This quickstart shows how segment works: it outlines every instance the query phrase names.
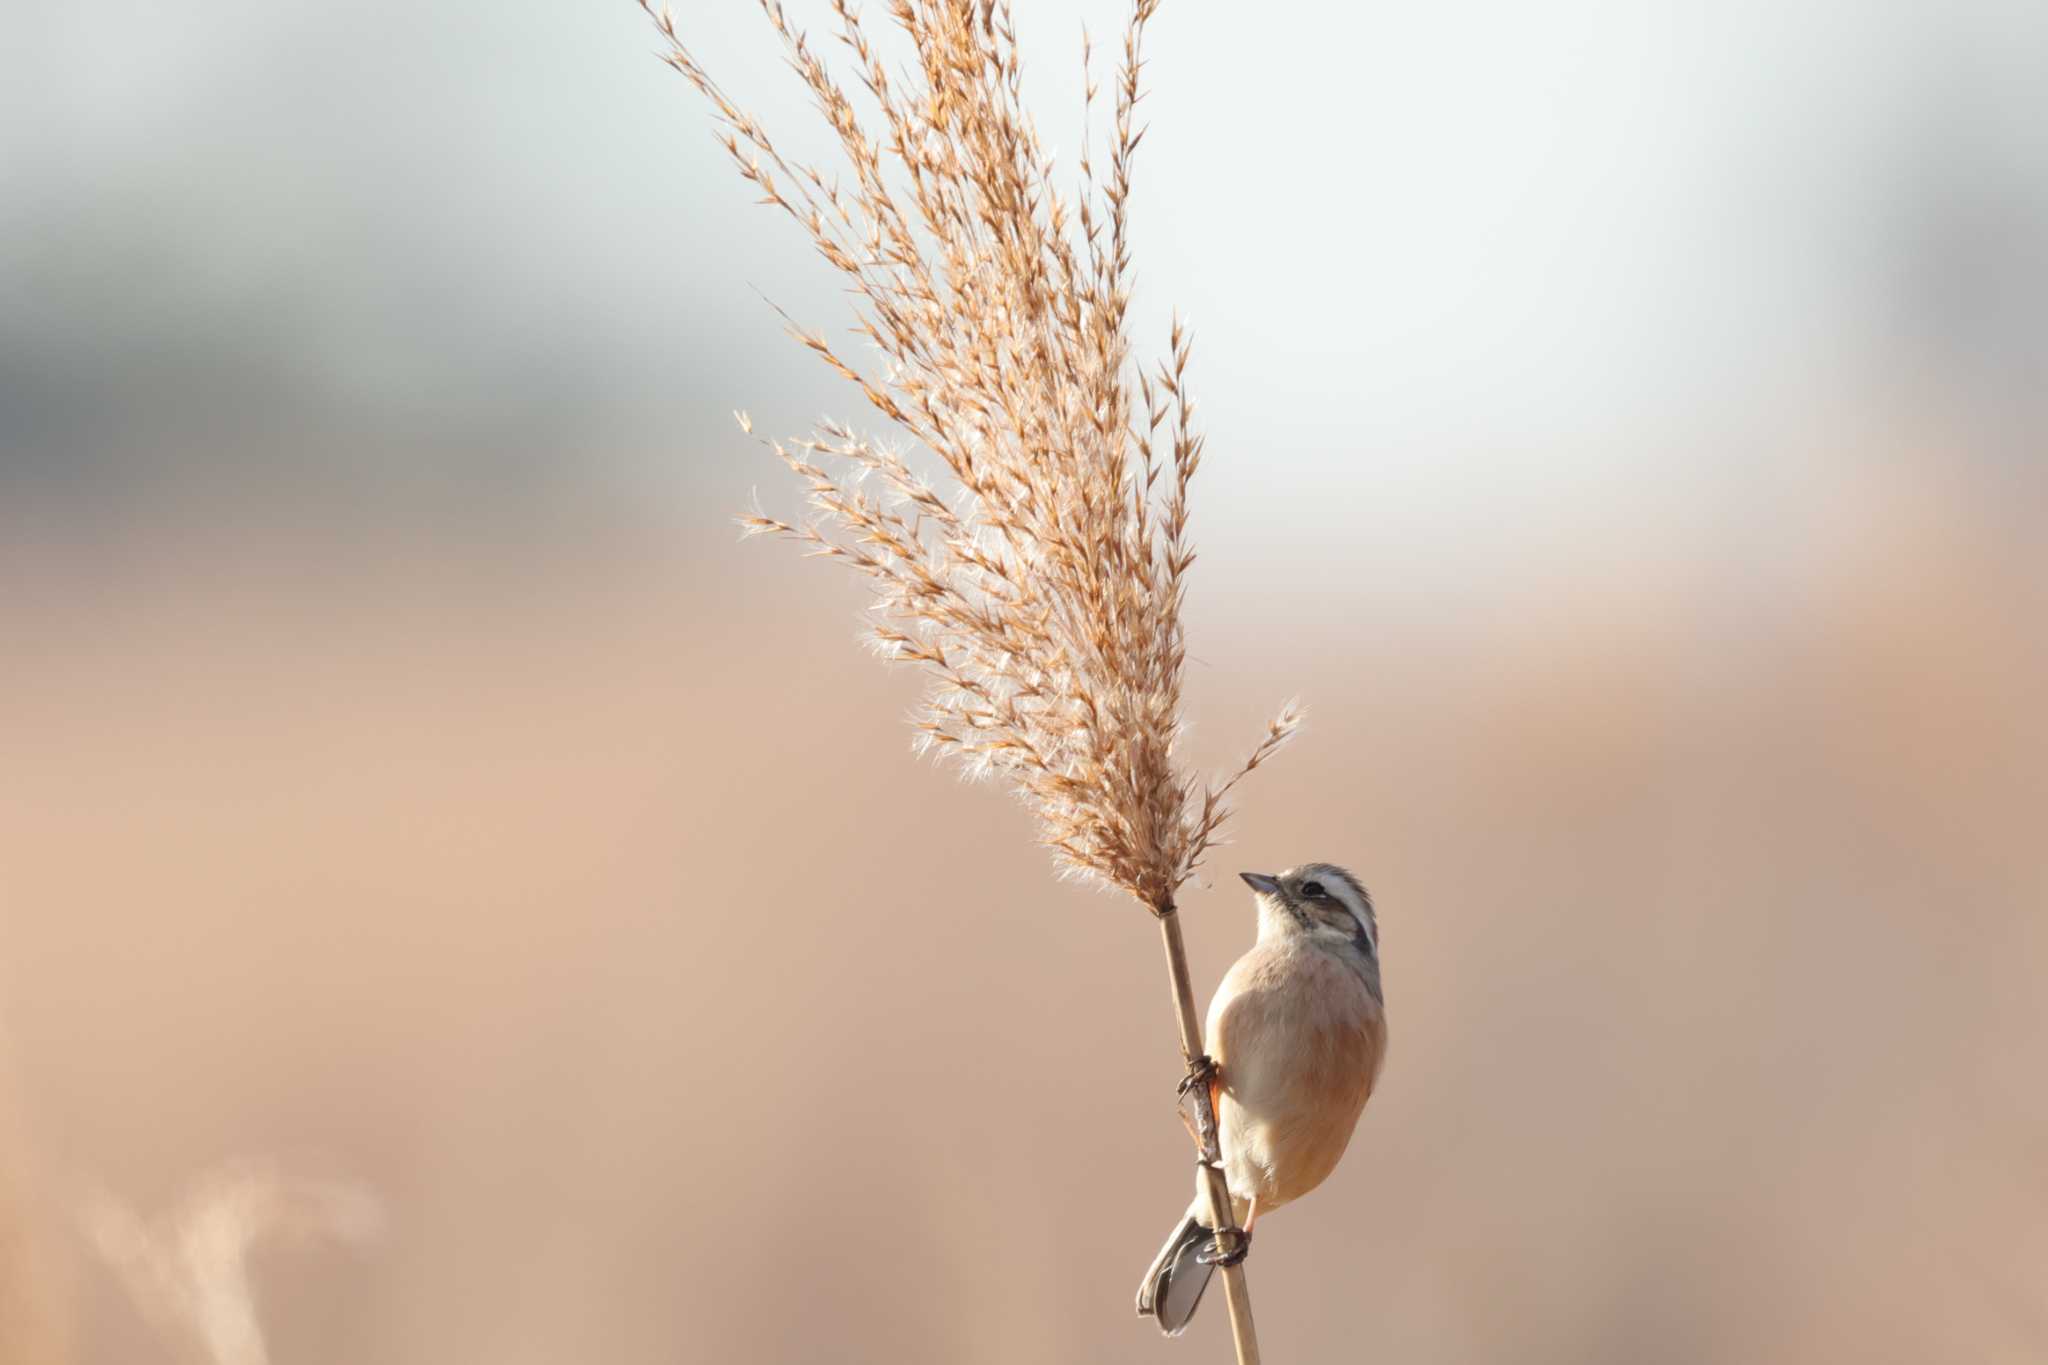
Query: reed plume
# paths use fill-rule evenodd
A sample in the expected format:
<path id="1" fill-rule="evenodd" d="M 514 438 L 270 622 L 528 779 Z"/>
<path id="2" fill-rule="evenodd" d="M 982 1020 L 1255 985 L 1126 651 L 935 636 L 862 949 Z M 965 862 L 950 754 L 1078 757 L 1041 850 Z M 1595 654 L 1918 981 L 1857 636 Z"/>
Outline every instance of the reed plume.
<path id="1" fill-rule="evenodd" d="M 375 1198 L 358 1185 L 290 1177 L 264 1164 L 237 1161 L 209 1172 L 194 1184 L 177 1213 L 149 1224 L 109 1194 L 95 1193 L 87 1202 L 81 1217 L 90 1242 L 126 1286 L 136 1306 L 169 1343 L 179 1343 L 210 1365 L 268 1365 L 269 1353 L 257 1309 L 250 1262 L 253 1251 L 265 1243 L 364 1242 L 377 1234 L 383 1215 Z"/>
<path id="2" fill-rule="evenodd" d="M 892 72 L 849 0 L 830 0 L 861 105 L 774 0 L 761 0 L 766 18 L 835 138 L 844 164 L 836 175 L 791 160 L 691 55 L 666 7 L 641 0 L 666 40 L 665 59 L 711 102 L 724 148 L 763 202 L 791 216 L 850 287 L 860 336 L 879 356 L 865 371 L 822 335 L 790 324 L 800 342 L 857 387 L 879 418 L 944 466 L 944 489 L 922 475 L 902 447 L 829 420 L 804 439 L 767 442 L 806 486 L 813 516 L 789 522 L 758 511 L 741 519 L 747 532 L 783 535 L 867 574 L 874 588 L 872 639 L 885 657 L 923 667 L 931 681 L 914 722 L 920 746 L 1006 778 L 1025 796 L 1061 869 L 1126 891 L 1161 917 L 1190 1067 L 1202 1060 L 1173 899 L 1217 839 L 1231 788 L 1293 734 L 1298 715 L 1286 707 L 1236 771 L 1215 782 L 1193 779 L 1178 760 L 1185 651 L 1182 609 L 1190 566 L 1189 490 L 1204 453 L 1186 383 L 1190 335 L 1176 318 L 1165 359 L 1147 369 L 1131 361 L 1129 207 L 1145 32 L 1158 0 L 1137 0 L 1123 35 L 1106 161 L 1097 163 L 1084 143 L 1073 193 L 1064 192 L 1024 101 L 1010 5 L 989 0 L 889 0 L 888 14 L 915 52 L 914 64 Z M 1206 1087 L 1195 1089 L 1208 1158 L 1216 1155 Z M 1083 117 L 1092 124 L 1097 93 L 1091 64 Z"/>

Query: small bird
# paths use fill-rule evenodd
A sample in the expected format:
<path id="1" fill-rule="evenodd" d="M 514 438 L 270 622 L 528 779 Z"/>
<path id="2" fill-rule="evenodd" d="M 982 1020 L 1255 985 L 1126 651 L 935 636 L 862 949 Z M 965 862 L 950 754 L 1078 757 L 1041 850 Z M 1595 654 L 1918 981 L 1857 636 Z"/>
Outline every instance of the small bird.
<path id="1" fill-rule="evenodd" d="M 1257 942 L 1226 974 L 1208 1010 L 1205 1046 L 1218 1071 L 1210 1082 L 1226 1182 L 1246 1243 L 1259 1216 L 1310 1192 L 1332 1172 L 1347 1145 L 1380 1070 L 1387 1039 L 1375 912 L 1370 896 L 1351 873 L 1330 863 L 1309 863 L 1280 874 L 1242 873 L 1259 909 Z M 1137 1293 L 1137 1312 L 1154 1318 L 1164 1333 L 1178 1336 L 1195 1312 L 1217 1260 L 1199 1178 L 1196 1197 L 1147 1271 Z"/>

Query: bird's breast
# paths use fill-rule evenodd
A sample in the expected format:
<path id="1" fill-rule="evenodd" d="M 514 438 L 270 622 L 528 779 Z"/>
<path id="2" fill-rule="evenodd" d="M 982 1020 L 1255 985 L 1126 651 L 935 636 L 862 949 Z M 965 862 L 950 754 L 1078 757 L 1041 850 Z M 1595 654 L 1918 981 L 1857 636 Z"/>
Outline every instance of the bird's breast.
<path id="1" fill-rule="evenodd" d="M 1208 1047 L 1222 1067 L 1223 1090 L 1219 1116 L 1230 1186 L 1241 1197 L 1257 1196 L 1264 1211 L 1302 1195 L 1326 1178 L 1344 1151 L 1377 1076 L 1386 1041 L 1384 1013 L 1356 969 L 1316 947 L 1260 946 L 1233 967 L 1211 1008 Z"/>

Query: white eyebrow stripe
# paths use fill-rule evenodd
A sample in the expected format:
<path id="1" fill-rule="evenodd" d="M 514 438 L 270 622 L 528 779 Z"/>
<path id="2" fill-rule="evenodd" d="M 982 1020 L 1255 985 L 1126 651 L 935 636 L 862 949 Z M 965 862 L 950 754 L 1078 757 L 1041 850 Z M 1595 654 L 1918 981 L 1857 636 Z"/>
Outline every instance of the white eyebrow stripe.
<path id="1" fill-rule="evenodd" d="M 1347 871 L 1330 864 L 1311 864 L 1303 867 L 1298 874 L 1304 879 L 1320 882 L 1326 895 L 1342 904 L 1359 926 L 1375 954 L 1377 950 L 1377 926 L 1369 895 Z"/>

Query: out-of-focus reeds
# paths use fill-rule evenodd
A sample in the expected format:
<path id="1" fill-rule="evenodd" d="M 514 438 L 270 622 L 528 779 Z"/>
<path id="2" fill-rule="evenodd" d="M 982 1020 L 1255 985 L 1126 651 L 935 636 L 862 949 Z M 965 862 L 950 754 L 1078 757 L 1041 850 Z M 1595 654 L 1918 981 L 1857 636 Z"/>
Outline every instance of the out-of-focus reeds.
<path id="1" fill-rule="evenodd" d="M 938 458 L 958 488 L 941 492 L 898 447 L 829 421 L 808 438 L 769 444 L 805 483 L 816 517 L 790 522 L 759 511 L 742 519 L 749 532 L 782 534 L 863 571 L 875 587 L 873 639 L 886 657 L 923 666 L 933 679 L 916 722 L 921 745 L 1007 777 L 1029 801 L 1062 868 L 1127 891 L 1161 918 L 1182 1043 L 1193 1075 L 1205 1062 L 1173 900 L 1219 832 L 1229 788 L 1291 736 L 1298 719 L 1289 706 L 1233 776 L 1198 783 L 1177 762 L 1185 647 L 1181 614 L 1190 564 L 1189 491 L 1204 450 L 1186 388 L 1189 336 L 1176 320 L 1167 359 L 1149 372 L 1130 360 L 1128 214 L 1144 34 L 1158 0 L 1137 0 L 1124 32 L 1106 171 L 1083 149 L 1075 193 L 1064 193 L 1024 101 L 1010 6 L 989 0 L 892 0 L 888 12 L 915 50 L 915 68 L 894 76 L 848 0 L 832 5 L 870 111 L 866 115 L 775 0 L 762 9 L 838 142 L 849 180 L 791 160 L 691 55 L 667 9 L 642 0 L 668 42 L 667 60 L 713 104 L 725 149 L 764 202 L 795 218 L 856 299 L 857 330 L 880 354 L 877 368 L 861 370 L 820 334 L 794 327 L 798 340 L 853 383 L 878 415 Z M 1241 1359 L 1256 1358 L 1241 1270 L 1225 1274 Z M 1208 1163 L 1218 1158 L 1206 1087 L 1194 1086 L 1198 1133 Z M 1212 1164 L 1209 1182 L 1219 1228 L 1228 1230 L 1228 1200 Z"/>
<path id="2" fill-rule="evenodd" d="M 248 1264 L 252 1251 L 262 1242 L 364 1241 L 375 1233 L 382 1217 L 376 1199 L 356 1185 L 291 1178 L 261 1163 L 232 1163 L 197 1180 L 179 1209 L 153 1226 L 104 1192 L 90 1199 L 82 1217 L 90 1242 L 127 1288 L 134 1304 L 162 1336 L 212 1365 L 267 1365 L 269 1356 Z"/>

